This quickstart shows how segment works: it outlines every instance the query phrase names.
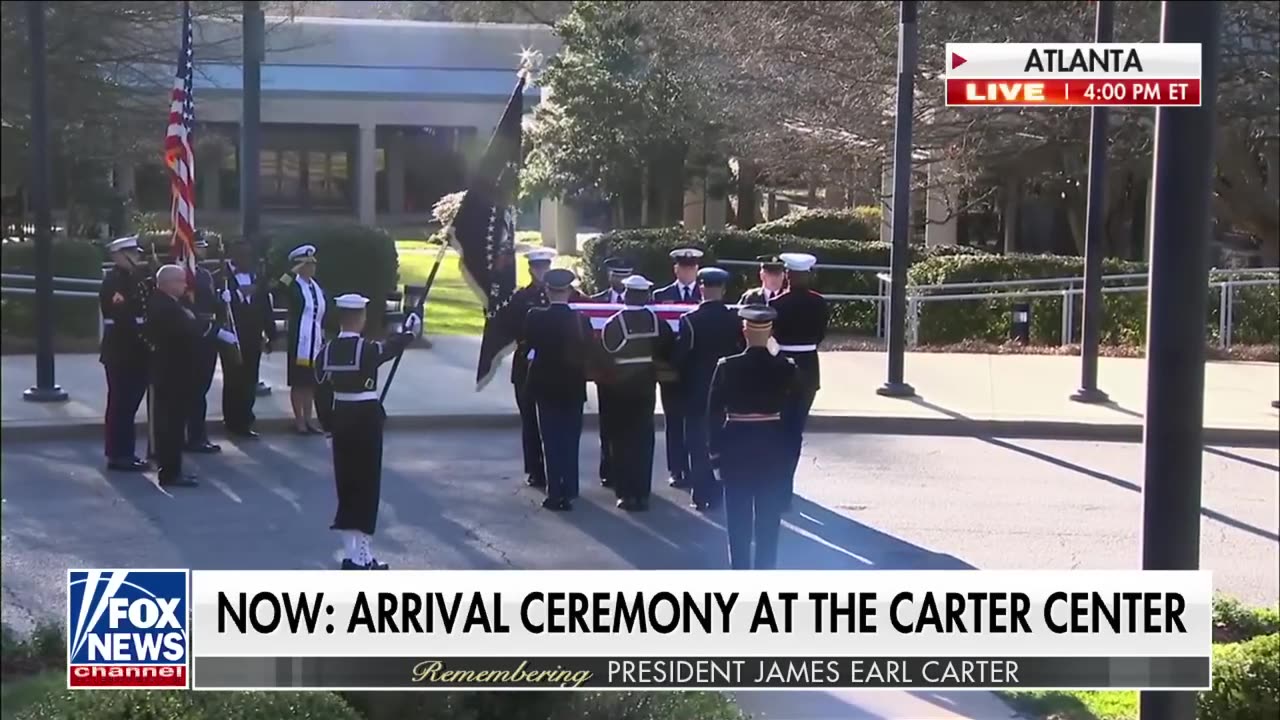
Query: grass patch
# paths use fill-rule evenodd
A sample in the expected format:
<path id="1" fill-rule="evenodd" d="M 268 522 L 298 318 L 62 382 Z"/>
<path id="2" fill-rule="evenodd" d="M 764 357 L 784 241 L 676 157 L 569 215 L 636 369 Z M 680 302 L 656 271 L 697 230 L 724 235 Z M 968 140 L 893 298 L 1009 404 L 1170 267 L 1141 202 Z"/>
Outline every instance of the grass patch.
<path id="1" fill-rule="evenodd" d="M 1031 691 L 1011 693 L 998 693 L 1018 711 L 1046 720 L 1132 720 L 1137 717 L 1138 705 L 1138 693 L 1131 691 Z"/>
<path id="2" fill-rule="evenodd" d="M 484 306 L 465 282 L 461 269 L 459 256 L 452 250 L 448 250 L 431 288 L 425 309 L 425 333 L 441 335 L 481 335 L 484 323 Z M 422 241 L 402 241 L 396 241 L 399 258 L 399 284 L 423 284 L 430 272 L 439 246 Z M 518 257 L 517 285 L 525 285 L 530 281 L 528 262 L 522 257 Z M 574 268 L 577 264 L 577 258 L 563 256 L 556 259 L 556 266 Z"/>

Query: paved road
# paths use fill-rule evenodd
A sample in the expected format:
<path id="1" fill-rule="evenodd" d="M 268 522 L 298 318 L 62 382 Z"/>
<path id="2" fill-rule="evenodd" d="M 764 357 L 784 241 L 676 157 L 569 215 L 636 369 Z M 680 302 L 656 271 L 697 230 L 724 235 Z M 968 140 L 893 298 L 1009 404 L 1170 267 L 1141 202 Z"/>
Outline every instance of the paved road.
<path id="1" fill-rule="evenodd" d="M 816 434 L 809 439 L 797 489 L 803 498 L 785 529 L 781 555 L 784 566 L 815 569 L 987 568 L 1127 568 L 1137 564 L 1142 447 L 1109 443 Z M 3 453 L 3 618 L 20 629 L 62 611 L 66 567 L 185 567 L 218 569 L 333 568 L 340 544 L 327 529 L 332 510 L 332 487 L 324 441 L 275 436 L 267 440 L 227 446 L 224 455 L 194 460 L 205 481 L 203 487 L 169 496 L 138 476 L 107 474 L 99 469 L 98 443 L 13 444 Z M 722 517 L 691 514 L 678 494 L 662 486 L 651 514 L 631 517 L 614 511 L 608 493 L 589 482 L 574 514 L 560 515 L 539 510 L 540 495 L 519 485 L 518 444 L 509 432 L 397 432 L 389 435 L 378 554 L 397 568 L 685 568 L 724 566 Z M 1280 455 L 1276 450 L 1208 449 L 1204 455 L 1203 566 L 1214 571 L 1217 588 L 1253 603 L 1275 602 L 1280 593 L 1277 477 Z M 800 711 L 792 694 L 754 693 L 743 704 L 769 718 L 992 717 L 985 694 L 806 694 Z M 584 443 L 584 471 L 597 460 L 593 436 Z"/>

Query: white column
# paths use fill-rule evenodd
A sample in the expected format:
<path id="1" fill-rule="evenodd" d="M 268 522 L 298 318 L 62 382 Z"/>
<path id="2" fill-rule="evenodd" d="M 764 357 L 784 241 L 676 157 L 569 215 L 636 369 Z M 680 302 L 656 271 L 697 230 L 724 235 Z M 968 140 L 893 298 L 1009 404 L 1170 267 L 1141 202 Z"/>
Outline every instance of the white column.
<path id="1" fill-rule="evenodd" d="M 685 192 L 683 198 L 683 210 L 682 217 L 685 229 L 694 230 L 702 228 L 706 222 L 706 210 L 708 202 L 705 191 L 705 180 L 697 179 Z"/>
<path id="2" fill-rule="evenodd" d="M 547 197 L 541 200 L 539 206 L 539 224 L 542 240 L 543 247 L 558 247 L 558 221 L 557 217 L 560 204 L 555 198 Z"/>
<path id="3" fill-rule="evenodd" d="M 892 230 L 893 224 L 892 212 L 893 178 L 893 164 L 887 157 L 882 163 L 881 204 L 880 242 L 892 244 L 893 240 Z"/>
<path id="4" fill-rule="evenodd" d="M 387 143 L 385 150 L 385 173 L 387 185 L 388 201 L 388 212 L 392 214 L 405 213 L 405 139 L 401 130 L 395 129 L 386 135 Z"/>
<path id="5" fill-rule="evenodd" d="M 359 223 L 367 225 L 376 225 L 376 125 L 371 122 L 362 122 L 359 126 L 359 140 L 357 158 L 359 168 L 357 188 L 357 206 Z"/>
<path id="6" fill-rule="evenodd" d="M 943 161 L 934 161 L 929 164 L 928 171 L 929 182 L 926 192 L 926 221 L 925 240 L 928 247 L 957 244 L 958 215 L 956 205 L 956 189 L 948 177 Z"/>
<path id="7" fill-rule="evenodd" d="M 559 202 L 556 214 L 556 224 L 555 246 L 559 254 L 578 255 L 577 241 L 578 223 L 578 215 L 576 209 L 569 203 Z M 544 246 L 546 241 L 544 237 Z"/>

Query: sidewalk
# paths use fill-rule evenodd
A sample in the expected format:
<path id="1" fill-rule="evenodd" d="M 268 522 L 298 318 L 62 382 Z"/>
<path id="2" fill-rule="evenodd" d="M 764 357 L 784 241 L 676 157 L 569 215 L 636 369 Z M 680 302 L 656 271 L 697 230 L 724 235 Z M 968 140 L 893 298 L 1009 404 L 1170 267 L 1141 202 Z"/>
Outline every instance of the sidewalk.
<path id="1" fill-rule="evenodd" d="M 999 434 L 1004 436 L 1140 441 L 1146 393 L 1146 362 L 1138 358 L 1100 358 L 1100 386 L 1113 399 L 1109 405 L 1084 405 L 1067 399 L 1079 383 L 1079 358 L 1058 356 L 907 353 L 904 376 L 919 396 L 911 399 L 887 399 L 874 393 L 886 378 L 886 357 L 880 352 L 828 352 L 822 356 L 822 388 L 815 401 L 811 423 L 814 430 L 943 435 Z M 474 391 L 474 372 L 480 338 L 437 335 L 432 348 L 407 351 L 386 402 L 393 425 L 426 427 L 511 426 L 518 422 L 510 385 L 508 360 L 482 392 Z M 60 355 L 56 360 L 56 380 L 71 396 L 65 404 L 24 403 L 21 393 L 35 381 L 35 357 L 26 354 L 2 357 L 0 423 L 6 441 L 99 433 L 105 405 L 105 380 L 96 355 Z M 1274 446 L 1280 441 L 1280 413 L 1270 403 L 1280 397 L 1280 376 L 1274 363 L 1212 362 L 1206 365 L 1205 420 L 1206 442 Z M 282 351 L 263 358 L 262 378 L 274 388 L 271 396 L 259 398 L 256 410 L 262 430 L 283 429 L 290 415 Z M 209 397 L 209 419 L 221 418 L 221 378 L 219 373 Z M 597 408 L 592 390 L 586 408 L 590 417 Z"/>

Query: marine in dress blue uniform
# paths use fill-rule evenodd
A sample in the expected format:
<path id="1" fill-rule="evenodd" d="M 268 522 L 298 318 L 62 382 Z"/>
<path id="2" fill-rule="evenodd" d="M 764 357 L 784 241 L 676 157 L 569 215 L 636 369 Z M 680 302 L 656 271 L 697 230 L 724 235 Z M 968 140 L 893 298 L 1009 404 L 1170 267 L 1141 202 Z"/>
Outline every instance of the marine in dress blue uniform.
<path id="1" fill-rule="evenodd" d="M 363 338 L 368 298 L 355 294 L 345 294 L 334 299 L 341 329 L 337 337 L 324 345 L 319 354 L 315 370 L 317 383 L 327 388 L 333 404 L 326 418 L 331 435 L 337 507 L 331 529 L 342 532 L 346 554 L 341 569 L 388 569 L 372 554 L 371 541 L 376 529 L 380 494 L 385 414 L 377 391 L 378 367 L 400 355 L 422 328 L 417 314 L 407 316 L 401 331 L 380 342 Z"/>
<path id="2" fill-rule="evenodd" d="M 600 444 L 600 453 L 599 476 L 602 486 L 607 488 L 612 486 L 610 469 L 612 465 L 609 435 L 613 401 L 608 383 L 597 382 L 598 425 Z M 625 291 L 623 281 L 633 273 L 633 265 L 628 261 L 619 257 L 605 259 L 604 264 L 607 269 L 607 277 L 608 287 L 590 297 L 591 302 L 597 303 L 622 305 Z"/>
<path id="3" fill-rule="evenodd" d="M 521 421 L 521 442 L 526 484 L 532 487 L 545 487 L 546 481 L 535 403 L 529 394 L 527 384 L 529 364 L 527 355 L 529 350 L 524 335 L 526 317 L 530 309 L 549 305 L 543 280 L 550 268 L 557 251 L 547 248 L 537 248 L 526 252 L 532 282 L 514 292 L 502 315 L 509 335 L 517 340 L 512 360 L 511 380 Z"/>
<path id="4" fill-rule="evenodd" d="M 231 312 L 240 343 L 238 358 L 232 357 L 235 353 L 225 353 L 222 359 L 223 371 L 222 404 L 225 430 L 232 435 L 249 438 L 258 437 L 253 428 L 256 418 L 254 414 L 262 353 L 271 353 L 271 345 L 277 337 L 271 294 L 254 268 L 250 245 L 245 241 L 232 246 L 232 257 L 224 266 L 226 290 Z"/>
<path id="5" fill-rule="evenodd" d="M 785 291 L 785 265 L 778 255 L 761 255 L 756 258 L 760 262 L 759 273 L 761 287 L 754 288 L 744 292 L 739 301 L 739 305 L 768 305 Z"/>
<path id="6" fill-rule="evenodd" d="M 673 373 L 661 373 L 659 377 L 665 428 L 666 454 L 670 486 L 678 488 L 690 488 L 688 454 L 684 446 L 684 395 L 681 385 L 681 379 Z M 661 304 L 698 304 L 702 298 L 697 279 L 698 267 L 704 252 L 696 248 L 677 248 L 670 253 L 676 278 L 674 282 L 653 292 L 653 302 Z"/>
<path id="7" fill-rule="evenodd" d="M 790 508 L 794 477 L 799 460 L 804 432 L 813 402 L 820 385 L 820 373 L 818 347 L 825 337 L 829 316 L 827 302 L 823 296 L 810 288 L 811 271 L 816 262 L 815 256 L 801 253 L 785 253 L 780 256 L 787 268 L 789 289 L 770 304 L 777 312 L 773 334 L 782 355 L 793 360 L 799 370 L 800 386 L 785 414 L 784 421 L 791 439 L 792 458 L 790 464 L 786 508 Z"/>
<path id="8" fill-rule="evenodd" d="M 722 490 L 710 466 L 707 435 L 707 406 L 711 380 L 718 362 L 721 358 L 741 352 L 744 344 L 740 318 L 724 303 L 723 296 L 730 274 L 721 268 L 709 267 L 700 270 L 698 276 L 703 300 L 699 307 L 681 317 L 673 361 L 681 379 L 685 403 L 684 416 L 685 446 L 689 455 L 689 476 L 692 506 L 701 511 L 708 511 L 721 504 Z"/>
<path id="9" fill-rule="evenodd" d="M 137 238 L 132 236 L 115 240 L 107 246 L 114 266 L 104 275 L 99 294 L 99 305 L 102 316 L 103 327 L 99 358 L 105 370 L 107 386 L 107 403 L 104 421 L 104 452 L 109 470 L 140 472 L 148 468 L 148 464 L 137 457 L 135 425 L 137 412 L 148 388 L 148 348 L 142 333 L 145 322 L 146 297 L 149 290 Z"/>
<path id="10" fill-rule="evenodd" d="M 211 388 L 219 357 L 219 344 L 215 338 L 209 337 L 197 341 L 194 346 L 191 385 L 192 396 L 188 407 L 189 413 L 186 422 L 186 436 L 185 451 L 196 453 L 221 453 L 221 447 L 209 441 L 207 429 L 207 398 Z M 216 288 L 213 276 L 205 267 L 197 265 L 194 277 L 194 285 L 189 296 L 189 307 L 201 321 L 216 322 L 220 325 L 226 325 L 225 305 Z M 203 259 L 209 245 L 203 232 L 198 232 L 194 245 L 197 250 L 197 257 Z"/>
<path id="11" fill-rule="evenodd" d="M 783 421 L 784 409 L 793 402 L 799 373 L 793 359 L 773 353 L 768 345 L 775 309 L 763 306 L 746 306 L 739 310 L 747 345 L 746 351 L 719 360 L 712 381 L 708 406 L 710 458 L 724 485 L 729 562 L 732 569 L 775 569 L 780 522 L 788 492 L 787 475 L 791 456 L 791 440 Z"/>
<path id="12" fill-rule="evenodd" d="M 579 495 L 579 456 L 588 369 L 597 347 L 589 319 L 568 306 L 576 275 L 568 269 L 551 269 L 543 276 L 549 305 L 530 309 L 526 317 L 525 342 L 528 348 L 528 392 L 535 405 L 544 461 L 547 495 L 542 507 L 559 511 L 572 510 L 571 501 Z"/>
<path id="13" fill-rule="evenodd" d="M 652 480 L 655 425 L 654 418 L 658 366 L 668 361 L 676 338 L 669 325 L 646 305 L 650 302 L 652 283 L 642 276 L 632 275 L 624 281 L 626 307 L 612 316 L 606 323 L 601 334 L 601 343 L 610 360 L 607 379 L 614 402 L 610 434 L 613 489 L 617 498 L 617 507 L 627 511 L 643 511 L 648 509 Z"/>

